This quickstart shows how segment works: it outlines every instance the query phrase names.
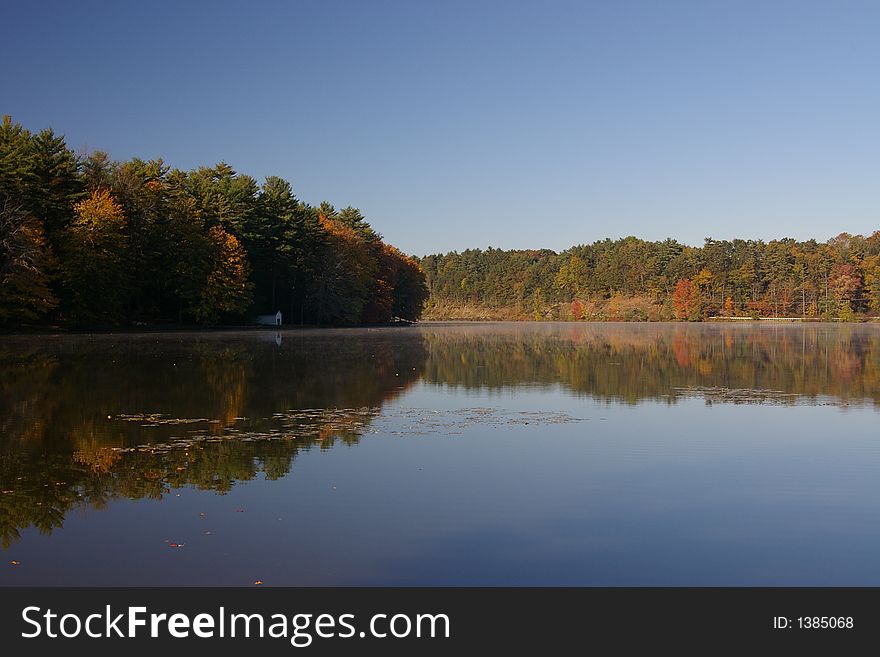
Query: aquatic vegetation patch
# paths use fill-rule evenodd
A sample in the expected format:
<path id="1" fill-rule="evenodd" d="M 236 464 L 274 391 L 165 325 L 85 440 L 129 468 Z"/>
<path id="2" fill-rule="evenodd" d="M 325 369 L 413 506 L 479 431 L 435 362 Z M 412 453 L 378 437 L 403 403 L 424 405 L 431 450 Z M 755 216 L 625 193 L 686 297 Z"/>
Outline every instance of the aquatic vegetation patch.
<path id="1" fill-rule="evenodd" d="M 347 437 L 382 433 L 397 436 L 439 434 L 458 434 L 467 428 L 477 426 L 497 428 L 516 426 L 541 426 L 579 422 L 584 420 L 562 412 L 540 411 L 513 411 L 501 408 L 479 407 L 443 410 L 405 407 L 383 410 L 377 407 L 323 409 L 315 408 L 286 410 L 255 421 L 257 424 L 270 425 L 259 429 L 248 429 L 243 426 L 254 421 L 247 418 L 237 418 L 242 426 L 227 426 L 221 434 L 210 433 L 204 429 L 188 429 L 185 436 L 174 436 L 162 442 L 151 442 L 129 447 L 108 447 L 113 452 L 144 452 L 157 453 L 186 448 L 196 444 L 222 442 L 232 439 L 244 442 L 282 440 L 301 440 L 305 443 L 322 441 L 334 437 Z M 180 418 L 159 413 L 115 415 L 112 419 L 139 423 L 142 428 L 217 422 L 206 418 Z"/>
<path id="2" fill-rule="evenodd" d="M 815 396 L 769 389 L 732 388 L 701 386 L 675 387 L 673 398 L 701 398 L 711 403 L 751 404 L 770 405 L 797 405 L 846 407 L 851 405 L 872 404 L 872 400 L 845 400 L 827 396 L 820 399 Z"/>

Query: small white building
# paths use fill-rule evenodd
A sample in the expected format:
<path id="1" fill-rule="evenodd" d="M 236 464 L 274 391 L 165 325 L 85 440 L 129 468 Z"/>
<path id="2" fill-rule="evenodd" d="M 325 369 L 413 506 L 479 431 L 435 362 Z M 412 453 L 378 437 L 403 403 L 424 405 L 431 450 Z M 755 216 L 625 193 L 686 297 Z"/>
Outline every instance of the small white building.
<path id="1" fill-rule="evenodd" d="M 273 315 L 261 315 L 256 318 L 256 325 L 273 326 L 282 326 L 282 314 L 280 310 L 275 314 Z"/>

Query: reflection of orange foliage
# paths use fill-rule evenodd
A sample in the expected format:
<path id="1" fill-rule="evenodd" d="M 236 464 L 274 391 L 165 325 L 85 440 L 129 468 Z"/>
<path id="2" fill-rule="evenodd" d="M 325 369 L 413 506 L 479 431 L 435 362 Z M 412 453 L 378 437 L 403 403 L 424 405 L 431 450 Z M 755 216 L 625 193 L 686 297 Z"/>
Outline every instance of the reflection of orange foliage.
<path id="1" fill-rule="evenodd" d="M 214 393 L 213 410 L 214 416 L 218 421 L 209 423 L 208 428 L 211 435 L 222 435 L 226 428 L 234 425 L 243 412 L 246 399 L 248 370 L 240 360 L 240 355 L 232 350 L 225 350 L 216 354 L 216 358 L 206 364 L 207 379 L 210 389 Z"/>
<path id="2" fill-rule="evenodd" d="M 564 337 L 576 346 L 585 342 L 587 338 L 587 332 L 581 327 L 573 326 L 567 330 Z"/>
<path id="3" fill-rule="evenodd" d="M 880 360 L 877 356 L 880 338 L 866 326 L 830 328 L 820 324 L 784 324 L 769 330 L 741 324 L 718 324 L 698 326 L 581 324 L 577 325 L 489 327 L 467 326 L 456 330 L 423 328 L 429 355 L 424 374 L 425 381 L 470 387 L 505 388 L 513 382 L 563 383 L 575 391 L 604 398 L 634 402 L 644 399 L 666 399 L 670 389 L 697 386 L 757 390 L 766 389 L 810 397 L 825 395 L 849 402 L 853 400 L 870 400 L 880 406 Z"/>
<path id="4" fill-rule="evenodd" d="M 862 366 L 861 361 L 857 354 L 850 352 L 841 352 L 831 361 L 830 366 L 835 378 L 842 381 L 852 381 L 861 370 Z"/>
<path id="5" fill-rule="evenodd" d="M 107 447 L 101 447 L 91 446 L 88 448 L 76 451 L 73 456 L 74 461 L 88 466 L 93 472 L 100 473 L 108 473 L 116 462 L 120 460 L 122 454 Z"/>
<path id="6" fill-rule="evenodd" d="M 694 340 L 682 333 L 678 333 L 675 337 L 672 343 L 672 347 L 675 358 L 680 367 L 687 369 L 691 367 L 699 355 L 699 351 Z"/>

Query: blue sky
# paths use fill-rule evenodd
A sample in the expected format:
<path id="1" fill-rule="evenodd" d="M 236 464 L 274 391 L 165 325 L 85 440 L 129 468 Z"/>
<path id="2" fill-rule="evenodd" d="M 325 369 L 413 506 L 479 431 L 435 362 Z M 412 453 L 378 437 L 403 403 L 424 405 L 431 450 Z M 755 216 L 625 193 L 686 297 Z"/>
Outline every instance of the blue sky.
<path id="1" fill-rule="evenodd" d="M 632 234 L 649 239 L 670 237 L 699 246 L 705 237 L 826 239 L 842 231 L 868 234 L 880 228 L 880 1 L 747 1 L 463 2 L 456 1 L 120 2 L 46 2 L 3 0 L 0 52 L 3 64 L 0 110 L 31 129 L 53 126 L 76 150 L 103 149 L 117 159 L 158 156 L 183 169 L 222 160 L 259 179 L 275 174 L 290 180 L 301 200 L 358 206 L 388 241 L 415 255 L 478 247 L 563 249 L 575 244 Z"/>

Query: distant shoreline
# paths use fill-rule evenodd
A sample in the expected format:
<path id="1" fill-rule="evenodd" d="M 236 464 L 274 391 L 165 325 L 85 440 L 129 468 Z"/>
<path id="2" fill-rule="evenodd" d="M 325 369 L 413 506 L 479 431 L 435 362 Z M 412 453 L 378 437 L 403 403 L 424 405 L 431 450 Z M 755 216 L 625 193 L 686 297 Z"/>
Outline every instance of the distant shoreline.
<path id="1" fill-rule="evenodd" d="M 421 320 L 415 324 L 424 324 L 450 322 L 472 323 L 485 322 L 489 323 L 498 322 L 511 322 L 540 324 L 545 323 L 588 324 L 623 323 L 634 324 L 657 324 L 661 323 L 674 324 L 729 323 L 756 322 L 807 323 L 860 324 L 880 323 L 880 317 L 870 317 L 845 321 L 833 318 L 787 317 L 711 317 L 698 321 L 676 320 L 638 320 L 616 319 L 592 319 L 582 320 L 560 319 L 544 319 L 540 320 L 515 318 L 499 318 L 489 319 L 467 318 L 446 318 L 432 317 Z"/>
<path id="2" fill-rule="evenodd" d="M 710 315 L 692 319 L 677 319 L 662 312 L 662 308 L 658 305 L 649 306 L 650 312 L 635 313 L 596 304 L 591 313 L 584 317 L 576 318 L 568 311 L 568 304 L 549 304 L 530 310 L 520 307 L 502 306 L 496 307 L 478 304 L 450 304 L 438 303 L 425 309 L 420 321 L 507 321 L 538 322 L 555 321 L 576 323 L 581 322 L 603 323 L 608 322 L 645 323 L 670 322 L 681 323 L 720 322 L 739 323 L 752 321 L 756 322 L 815 323 L 823 322 L 834 323 L 868 323 L 880 321 L 880 317 L 866 313 L 853 313 L 849 318 L 843 319 L 835 315 L 821 314 L 813 316 L 794 315 L 790 316 L 720 315 Z"/>

